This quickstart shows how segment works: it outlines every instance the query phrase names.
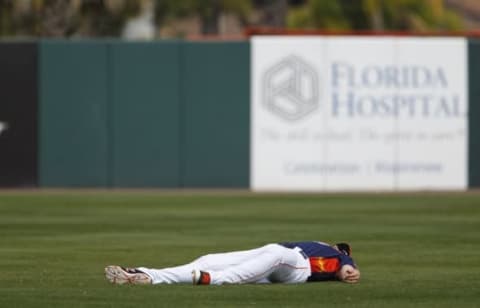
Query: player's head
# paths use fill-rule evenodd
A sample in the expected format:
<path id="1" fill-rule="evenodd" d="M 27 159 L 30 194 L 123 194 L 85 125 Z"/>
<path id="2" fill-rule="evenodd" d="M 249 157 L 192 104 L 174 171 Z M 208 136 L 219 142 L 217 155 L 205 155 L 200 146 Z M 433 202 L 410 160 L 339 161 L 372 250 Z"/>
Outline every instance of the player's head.
<path id="1" fill-rule="evenodd" d="M 352 255 L 351 254 L 351 249 L 349 244 L 345 243 L 336 243 L 333 247 L 342 253 L 348 256 Z"/>

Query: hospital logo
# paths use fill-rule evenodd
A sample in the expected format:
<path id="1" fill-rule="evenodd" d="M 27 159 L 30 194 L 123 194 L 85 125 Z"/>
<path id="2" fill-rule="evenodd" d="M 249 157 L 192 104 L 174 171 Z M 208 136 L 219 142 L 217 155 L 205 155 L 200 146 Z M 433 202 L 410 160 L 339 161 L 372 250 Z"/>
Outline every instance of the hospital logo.
<path id="1" fill-rule="evenodd" d="M 296 121 L 302 119 L 316 109 L 319 103 L 319 83 L 317 74 L 312 65 L 308 64 L 297 56 L 289 56 L 266 70 L 263 76 L 263 104 L 272 113 L 288 121 Z"/>

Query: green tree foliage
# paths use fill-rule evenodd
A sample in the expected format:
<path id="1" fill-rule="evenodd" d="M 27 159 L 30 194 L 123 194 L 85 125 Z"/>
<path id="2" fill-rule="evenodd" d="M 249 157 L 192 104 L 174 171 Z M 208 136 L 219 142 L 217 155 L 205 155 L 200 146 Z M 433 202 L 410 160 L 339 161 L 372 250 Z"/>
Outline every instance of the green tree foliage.
<path id="1" fill-rule="evenodd" d="M 267 18 L 262 25 L 283 26 L 286 14 L 286 25 L 291 28 L 307 28 L 339 30 L 359 29 L 427 31 L 438 30 L 461 30 L 463 26 L 460 16 L 445 6 L 444 0 L 242 0 L 0 0 L 0 36 L 68 37 L 73 36 L 96 37 L 119 36 L 127 20 L 142 11 L 146 3 L 153 3 L 155 7 L 155 23 L 159 28 L 180 18 L 196 16 L 200 19 L 203 34 L 217 34 L 221 14 L 226 13 L 234 15 L 245 25 L 249 24 L 254 7 L 260 11 L 268 11 L 267 15 L 274 18 Z M 290 4 L 287 15 L 287 4 Z"/>
<path id="2" fill-rule="evenodd" d="M 350 29 L 351 25 L 345 15 L 344 9 L 339 1 L 323 0 L 310 0 L 307 4 L 299 8 L 290 10 L 287 19 L 287 26 L 293 28 L 311 28 L 332 29 L 341 30 Z"/>
<path id="3" fill-rule="evenodd" d="M 27 0 L 23 1 L 11 0 L 0 0 L 0 36 L 55 36 L 59 37 L 78 36 L 119 36 L 127 19 L 138 14 L 142 7 L 149 0 Z M 159 27 L 173 20 L 184 17 L 200 16 L 203 34 L 213 34 L 218 33 L 218 22 L 222 13 L 229 13 L 238 17 L 242 23 L 246 24 L 253 7 L 253 0 L 152 0 L 155 5 L 155 22 Z"/>
<path id="4" fill-rule="evenodd" d="M 27 1 L 5 0 L 0 0 L 0 36 L 7 36 L 63 37 L 76 36 L 86 36 L 90 37 L 105 36 L 118 36 L 122 28 L 124 22 L 128 17 L 135 16 L 139 11 L 141 3 L 137 0 L 116 0 L 112 1 L 90 0 L 33 0 Z"/>
<path id="5" fill-rule="evenodd" d="M 418 31 L 457 30 L 464 29 L 461 17 L 453 11 L 445 7 L 444 0 L 339 0 L 335 1 L 325 0 L 309 0 L 301 7 L 290 10 L 287 23 L 290 28 L 311 28 L 333 30 L 395 30 Z"/>
<path id="6" fill-rule="evenodd" d="M 176 0 L 156 0 L 156 11 L 155 13 L 157 25 L 161 25 L 170 20 L 178 18 L 196 15 L 200 17 L 202 25 L 202 33 L 207 34 L 213 34 L 218 33 L 218 21 L 222 12 L 226 12 L 236 15 L 245 25 L 247 22 L 247 18 L 252 9 L 252 0 L 184 0 L 180 1 Z"/>

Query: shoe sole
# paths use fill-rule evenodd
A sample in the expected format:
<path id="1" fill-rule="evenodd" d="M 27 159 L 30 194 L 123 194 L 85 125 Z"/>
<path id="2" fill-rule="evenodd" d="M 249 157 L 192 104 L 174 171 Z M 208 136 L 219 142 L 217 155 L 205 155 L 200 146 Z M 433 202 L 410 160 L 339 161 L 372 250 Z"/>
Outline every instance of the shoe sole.
<path id="1" fill-rule="evenodd" d="M 119 266 L 107 266 L 105 269 L 105 275 L 107 280 L 112 283 L 121 285 L 124 284 L 151 284 L 151 280 L 148 275 L 139 273 L 135 274 L 130 274 L 126 272 Z"/>

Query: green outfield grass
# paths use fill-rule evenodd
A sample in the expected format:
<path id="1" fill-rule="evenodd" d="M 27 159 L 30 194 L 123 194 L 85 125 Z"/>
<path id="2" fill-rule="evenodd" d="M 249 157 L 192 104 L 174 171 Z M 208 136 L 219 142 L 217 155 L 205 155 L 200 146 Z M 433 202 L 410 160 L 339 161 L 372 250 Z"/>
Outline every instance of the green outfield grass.
<path id="1" fill-rule="evenodd" d="M 258 195 L 246 193 L 179 193 L 144 192 L 30 192 L 23 194 L 19 192 L 0 193 L 0 307 L 280 307 L 480 307 L 480 194 L 430 194 L 288 195 Z M 362 272 L 362 281 L 356 285 L 330 282 L 295 285 L 194 286 L 188 285 L 162 286 L 119 286 L 108 284 L 103 275 L 104 266 L 111 264 L 163 267 L 188 262 L 201 254 L 251 248 L 272 242 L 297 240 L 349 241 L 353 247 L 353 255 Z"/>

